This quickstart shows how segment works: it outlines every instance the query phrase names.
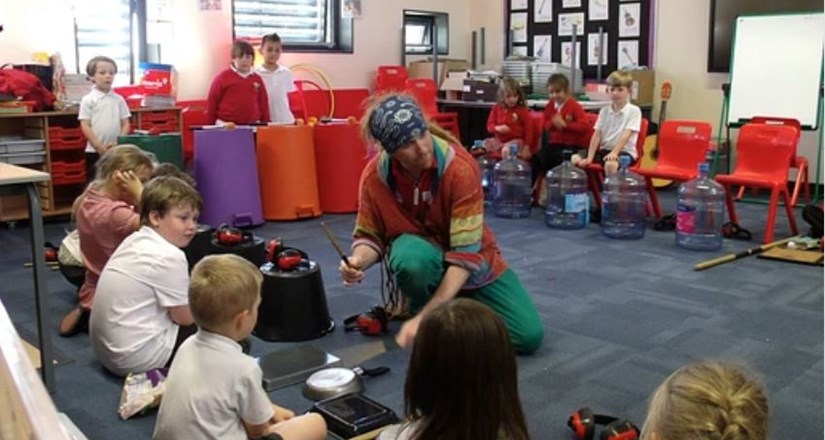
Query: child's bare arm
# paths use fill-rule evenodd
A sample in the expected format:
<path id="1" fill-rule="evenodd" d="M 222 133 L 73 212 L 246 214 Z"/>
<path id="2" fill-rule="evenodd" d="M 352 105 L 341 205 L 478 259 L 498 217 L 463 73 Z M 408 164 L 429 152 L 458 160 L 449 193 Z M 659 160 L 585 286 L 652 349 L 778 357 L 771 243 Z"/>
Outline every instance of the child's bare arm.
<path id="1" fill-rule="evenodd" d="M 191 311 L 188 305 L 170 307 L 167 309 L 171 319 L 176 324 L 180 326 L 188 326 L 194 323 L 194 319 L 192 315 Z"/>
<path id="2" fill-rule="evenodd" d="M 255 439 L 263 437 L 271 432 L 271 428 L 274 423 L 272 420 L 266 422 L 261 424 L 252 424 L 242 421 L 246 432 L 248 437 L 252 439 Z"/>
<path id="3" fill-rule="evenodd" d="M 106 146 L 101 144 L 101 142 L 92 129 L 90 120 L 82 119 L 80 123 L 81 130 L 83 134 L 98 154 L 104 154 L 106 150 Z"/>
<path id="4" fill-rule="evenodd" d="M 633 131 L 629 129 L 625 129 L 622 133 L 617 142 L 616 145 L 612 148 L 610 152 L 606 157 L 617 157 L 623 150 L 633 133 Z"/>
<path id="5" fill-rule="evenodd" d="M 129 118 L 125 118 L 121 119 L 121 124 L 120 135 L 125 136 L 123 135 L 128 135 L 130 131 L 130 122 Z"/>

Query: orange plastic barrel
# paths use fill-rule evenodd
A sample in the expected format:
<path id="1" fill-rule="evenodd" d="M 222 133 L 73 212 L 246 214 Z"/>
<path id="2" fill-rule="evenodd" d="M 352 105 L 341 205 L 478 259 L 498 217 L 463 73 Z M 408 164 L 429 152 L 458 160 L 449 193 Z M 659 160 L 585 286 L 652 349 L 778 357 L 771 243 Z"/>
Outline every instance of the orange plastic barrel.
<path id="1" fill-rule="evenodd" d="M 313 127 L 308 125 L 260 127 L 257 131 L 257 150 L 258 166 L 262 203 L 263 217 L 268 220 L 291 220 L 321 216 L 316 175 L 316 165 L 315 150 L 313 146 Z"/>
<path id="2" fill-rule="evenodd" d="M 359 134 L 359 124 L 352 122 L 345 123 L 331 123 L 314 125 L 314 135 L 316 166 L 321 210 L 326 213 L 349 213 L 357 211 L 359 192 L 359 182 L 362 171 L 367 162 L 366 147 Z"/>

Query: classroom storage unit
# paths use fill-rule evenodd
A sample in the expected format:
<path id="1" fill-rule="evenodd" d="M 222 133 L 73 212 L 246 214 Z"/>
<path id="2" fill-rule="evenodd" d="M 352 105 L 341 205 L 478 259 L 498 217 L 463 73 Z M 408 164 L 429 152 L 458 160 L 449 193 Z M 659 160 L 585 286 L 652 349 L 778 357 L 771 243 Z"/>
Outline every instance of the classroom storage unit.
<path id="1" fill-rule="evenodd" d="M 44 217 L 70 214 L 72 205 L 76 197 L 81 194 L 86 185 L 85 152 L 86 140 L 80 129 L 77 110 L 60 112 L 8 113 L 0 114 L 0 161 L 12 163 L 51 173 L 51 181 L 37 184 Z M 181 113 L 178 107 L 163 108 L 146 108 L 132 109 L 131 126 L 135 128 L 146 127 L 151 128 L 150 124 L 165 124 L 166 131 L 181 131 Z M 26 196 L 14 192 L 0 191 L 0 221 L 7 222 L 28 219 Z"/>

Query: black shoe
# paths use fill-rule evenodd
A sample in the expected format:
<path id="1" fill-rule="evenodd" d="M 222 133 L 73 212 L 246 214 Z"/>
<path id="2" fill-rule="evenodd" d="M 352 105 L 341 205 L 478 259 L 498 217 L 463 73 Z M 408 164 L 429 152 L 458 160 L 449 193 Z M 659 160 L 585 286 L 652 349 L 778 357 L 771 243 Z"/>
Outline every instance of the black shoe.
<path id="1" fill-rule="evenodd" d="M 590 223 L 600 224 L 601 220 L 601 209 L 597 207 L 593 207 L 595 208 L 590 209 L 589 215 L 590 219 Z"/>
<path id="2" fill-rule="evenodd" d="M 804 221 L 811 226 L 810 237 L 819 238 L 823 236 L 823 210 L 819 206 L 813 205 L 808 205 L 803 208 L 802 214 Z"/>
<path id="3" fill-rule="evenodd" d="M 241 347 L 243 353 L 249 355 L 251 351 L 251 346 L 252 342 L 251 338 L 247 337 L 248 338 L 243 339 L 240 341 L 238 341 L 238 343 Z"/>
<path id="4" fill-rule="evenodd" d="M 661 231 L 674 231 L 677 225 L 677 221 L 676 214 L 669 214 L 658 219 L 654 225 L 654 230 Z"/>

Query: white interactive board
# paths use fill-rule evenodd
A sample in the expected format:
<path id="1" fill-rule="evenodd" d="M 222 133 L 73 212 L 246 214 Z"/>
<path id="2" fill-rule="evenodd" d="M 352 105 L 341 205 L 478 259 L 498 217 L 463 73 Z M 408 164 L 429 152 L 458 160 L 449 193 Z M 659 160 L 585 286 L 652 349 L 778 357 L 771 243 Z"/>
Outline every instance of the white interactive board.
<path id="1" fill-rule="evenodd" d="M 729 109 L 728 123 L 737 123 L 755 116 L 772 116 L 798 119 L 804 127 L 818 127 L 818 102 L 823 72 L 823 38 L 825 34 L 825 13 L 801 13 L 796 14 L 740 16 L 736 18 L 731 63 Z"/>

